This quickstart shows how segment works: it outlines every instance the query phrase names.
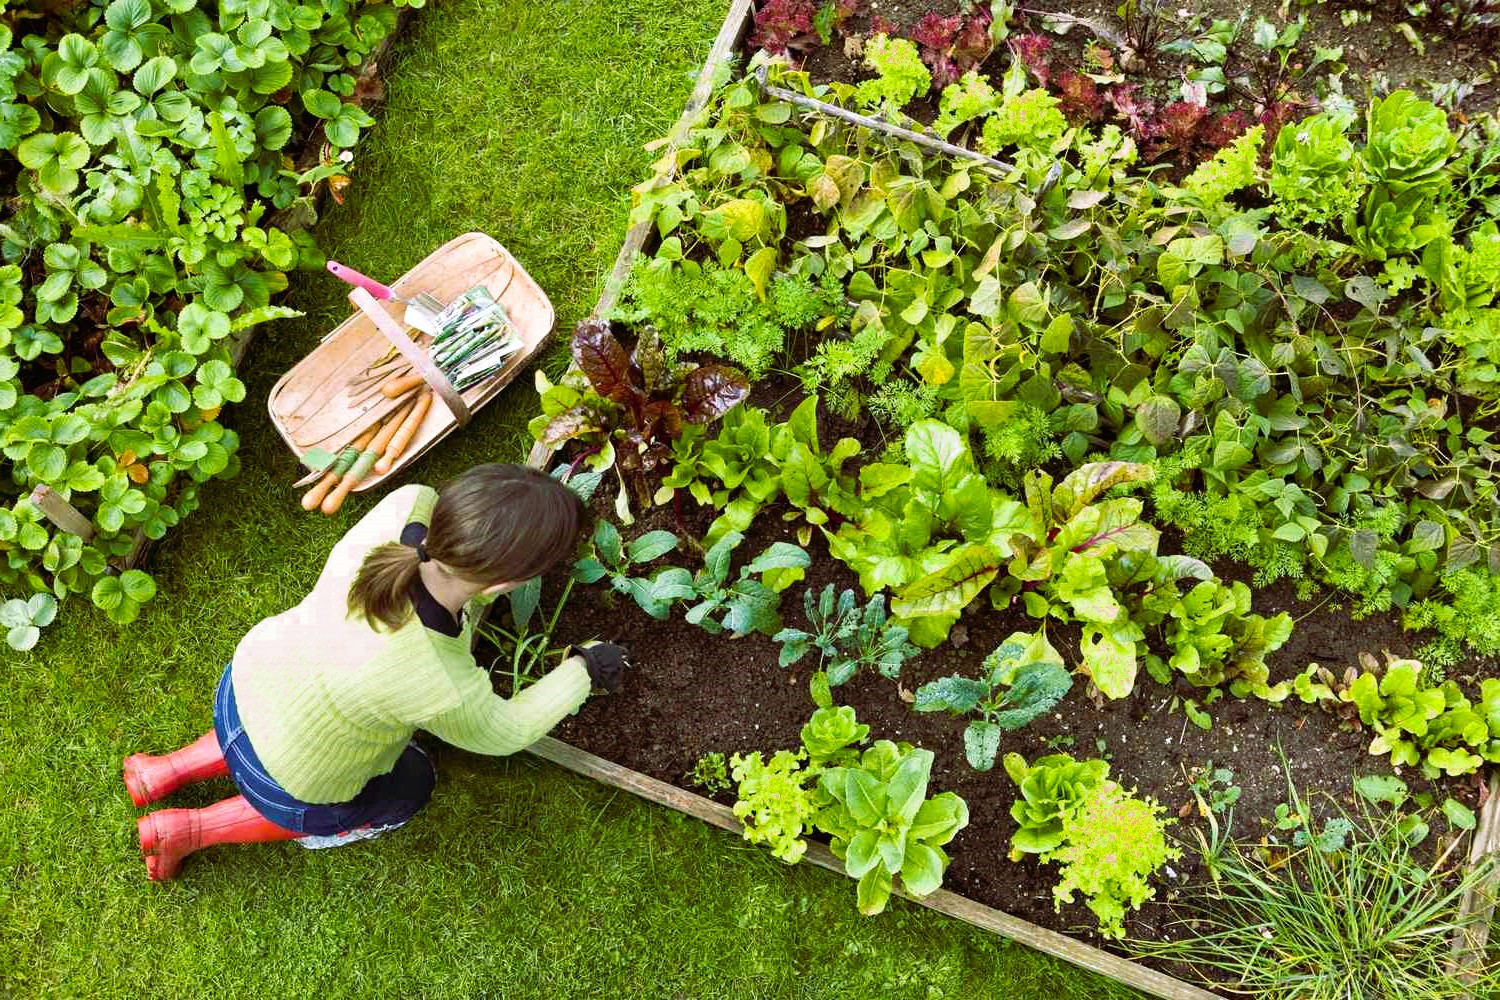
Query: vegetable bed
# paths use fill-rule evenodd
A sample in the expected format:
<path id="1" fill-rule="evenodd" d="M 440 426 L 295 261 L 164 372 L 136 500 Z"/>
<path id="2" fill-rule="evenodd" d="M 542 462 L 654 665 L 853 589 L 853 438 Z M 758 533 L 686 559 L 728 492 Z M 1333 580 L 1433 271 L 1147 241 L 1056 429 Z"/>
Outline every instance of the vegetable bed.
<path id="1" fill-rule="evenodd" d="M 750 838 L 794 862 L 808 837 L 826 840 L 859 882 L 859 908 L 877 914 L 894 887 L 919 897 L 941 885 L 1010 914 L 1136 955 L 1180 977 L 1264 996 L 1455 995 L 1446 960 L 1462 892 L 1487 873 L 1461 869 L 1487 763 L 1500 761 L 1492 448 L 1499 249 L 1500 125 L 1399 91 L 1356 102 L 1313 82 L 1234 109 L 1204 101 L 1243 84 L 1235 68 L 1301 60 L 1287 16 L 1180 29 L 1198 40 L 1147 59 L 1136 45 L 1092 52 L 1093 65 L 1140 66 L 1139 80 L 1111 81 L 1110 116 L 1055 90 L 1039 29 L 1003 4 L 940 10 L 915 26 L 878 22 L 856 4 L 765 3 L 754 40 L 807 58 L 804 70 L 757 54 L 747 76 L 719 72 L 713 99 L 637 190 L 636 220 L 654 231 L 604 313 L 573 333 L 574 368 L 556 385 L 544 378 L 534 433 L 600 518 L 570 577 L 523 587 L 487 629 L 499 689 L 512 691 L 563 644 L 604 637 L 629 645 L 636 666 L 622 695 L 590 704 L 557 735 L 620 765 L 733 802 Z M 987 165 L 805 110 L 810 99 L 930 133 L 999 160 Z M 1203 59 L 1205 37 L 1228 54 Z"/>

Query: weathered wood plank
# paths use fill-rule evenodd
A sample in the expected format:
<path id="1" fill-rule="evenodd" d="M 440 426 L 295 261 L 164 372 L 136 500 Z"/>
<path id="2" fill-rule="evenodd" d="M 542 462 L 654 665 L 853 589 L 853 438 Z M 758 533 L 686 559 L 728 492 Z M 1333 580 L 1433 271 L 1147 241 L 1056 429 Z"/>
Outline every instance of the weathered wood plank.
<path id="1" fill-rule="evenodd" d="M 1218 996 L 1167 975 L 948 891 L 942 889 L 927 897 L 911 901 L 995 933 L 1164 1000 L 1220 1000 Z M 728 807 L 586 752 L 549 736 L 528 748 L 532 754 L 571 771 L 679 811 L 727 831 L 738 833 L 742 827 Z M 811 842 L 805 857 L 810 863 L 844 875 L 844 865 L 824 845 Z"/>
<path id="2" fill-rule="evenodd" d="M 1455 935 L 1449 971 L 1457 975 L 1467 984 L 1475 982 L 1486 962 L 1489 932 L 1494 919 L 1497 891 L 1496 873 L 1492 872 L 1490 876 L 1467 891 L 1461 902 L 1458 920 L 1461 928 Z M 1471 870 L 1493 855 L 1500 853 L 1500 770 L 1492 770 L 1488 784 L 1488 796 L 1481 809 L 1480 820 L 1474 832 L 1467 865 Z M 1473 1000 L 1473 993 L 1465 993 L 1457 1000 Z"/>
<path id="3" fill-rule="evenodd" d="M 49 486 L 45 484 L 39 484 L 33 490 L 29 497 L 30 502 L 40 510 L 45 517 L 61 530 L 74 534 L 86 542 L 92 540 L 95 532 L 91 521 Z"/>
<path id="4" fill-rule="evenodd" d="M 687 136 L 699 113 L 706 105 L 713 91 L 713 80 L 718 67 L 732 58 L 748 30 L 754 0 L 734 0 L 702 68 L 682 114 L 669 133 L 664 155 L 676 150 Z M 633 225 L 628 231 L 592 313 L 594 318 L 602 318 L 612 310 L 620 290 L 627 278 L 635 255 L 643 249 L 653 230 L 652 224 L 648 221 Z M 528 455 L 527 464 L 536 468 L 544 468 L 556 451 L 537 441 Z M 663 183 L 667 177 L 657 177 L 657 183 Z"/>

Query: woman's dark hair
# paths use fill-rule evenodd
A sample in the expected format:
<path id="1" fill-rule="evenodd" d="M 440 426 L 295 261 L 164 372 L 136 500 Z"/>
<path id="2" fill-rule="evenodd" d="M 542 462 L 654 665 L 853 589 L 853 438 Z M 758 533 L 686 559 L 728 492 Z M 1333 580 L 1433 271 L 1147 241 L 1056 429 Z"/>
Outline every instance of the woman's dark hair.
<path id="1" fill-rule="evenodd" d="M 443 564 L 454 576 L 483 585 L 523 581 L 542 574 L 570 554 L 585 519 L 585 508 L 575 493 L 557 480 L 527 466 L 488 464 L 474 467 L 441 486 L 423 546 L 425 557 Z M 396 629 L 413 613 L 408 593 L 424 555 L 415 547 L 394 542 L 377 546 L 367 555 L 349 591 L 349 612 L 362 614 L 373 628 L 379 622 Z"/>

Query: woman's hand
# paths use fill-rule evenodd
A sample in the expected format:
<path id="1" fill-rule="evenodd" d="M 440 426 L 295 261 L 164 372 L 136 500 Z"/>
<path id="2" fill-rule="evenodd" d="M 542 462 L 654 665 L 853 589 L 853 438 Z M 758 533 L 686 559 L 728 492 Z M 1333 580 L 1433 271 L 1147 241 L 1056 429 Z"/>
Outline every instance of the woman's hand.
<path id="1" fill-rule="evenodd" d="M 628 650 L 623 646 L 600 642 L 588 642 L 577 648 L 577 652 L 583 659 L 592 684 L 611 693 L 617 693 L 620 689 L 625 669 L 630 666 L 628 659 Z"/>

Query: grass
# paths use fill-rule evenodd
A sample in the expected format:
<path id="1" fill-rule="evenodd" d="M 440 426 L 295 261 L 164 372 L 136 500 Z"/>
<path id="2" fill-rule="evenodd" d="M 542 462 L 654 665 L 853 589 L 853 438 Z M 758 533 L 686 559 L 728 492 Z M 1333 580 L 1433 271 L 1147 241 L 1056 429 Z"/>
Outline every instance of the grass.
<path id="1" fill-rule="evenodd" d="M 157 547 L 151 560 L 162 594 L 132 627 L 117 630 L 82 601 L 72 601 L 34 653 L 7 657 L 0 687 L 0 996 L 88 998 L 307 995 L 335 997 L 947 997 L 988 994 L 1052 1000 L 1134 995 L 1024 949 L 900 901 L 879 920 L 858 918 L 849 881 L 809 867 L 788 868 L 727 835 L 525 757 L 494 760 L 443 750 L 437 798 L 409 829 L 375 842 L 337 851 L 307 852 L 292 844 L 216 848 L 193 860 L 178 883 L 149 885 L 135 847 L 133 810 L 118 777 L 123 754 L 175 748 L 208 728 L 213 680 L 253 622 L 295 603 L 315 579 L 323 554 L 375 499 L 358 496 L 334 519 L 303 514 L 289 485 L 299 473 L 263 412 L 269 385 L 347 312 L 343 288 L 326 275 L 302 275 L 290 299 L 308 318 L 265 331 L 250 358 L 250 398 L 229 417 L 243 437 L 241 476 L 205 487 L 202 509 Z M 388 101 L 361 152 L 347 205 L 329 210 L 317 233 L 327 252 L 377 277 L 398 275 L 451 235 L 477 228 L 498 236 L 552 294 L 564 330 L 587 312 L 624 232 L 625 192 L 650 161 L 640 147 L 674 121 L 724 10 L 709 0 L 448 0 L 419 14 L 389 60 Z M 519 460 L 534 394 L 518 385 L 410 472 L 408 481 L 437 482 L 478 461 Z M 202 805 L 228 792 L 224 783 L 180 793 L 179 804 Z"/>

